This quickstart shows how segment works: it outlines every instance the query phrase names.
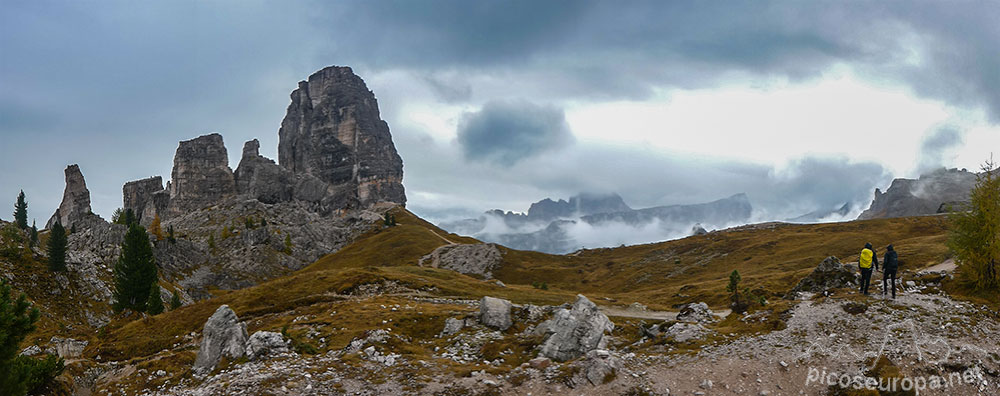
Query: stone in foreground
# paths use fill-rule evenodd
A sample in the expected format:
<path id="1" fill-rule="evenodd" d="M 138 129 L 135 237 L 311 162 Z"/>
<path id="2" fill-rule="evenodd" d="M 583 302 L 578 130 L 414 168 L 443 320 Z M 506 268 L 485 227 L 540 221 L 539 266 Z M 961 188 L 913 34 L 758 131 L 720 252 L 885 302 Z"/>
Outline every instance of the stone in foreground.
<path id="1" fill-rule="evenodd" d="M 195 374 L 202 375 L 210 373 L 224 356 L 234 359 L 244 356 L 246 351 L 247 335 L 246 325 L 240 322 L 235 312 L 226 305 L 221 305 L 206 322 L 203 331 L 201 344 L 193 368 Z"/>
<path id="2" fill-rule="evenodd" d="M 571 309 L 561 309 L 556 312 L 553 318 L 542 323 L 535 329 L 534 333 L 546 337 L 541 346 L 540 355 L 559 361 L 565 361 L 579 357 L 593 350 L 604 347 L 607 341 L 604 333 L 614 330 L 614 324 L 599 309 L 595 304 L 582 295 L 578 295 Z"/>
<path id="3" fill-rule="evenodd" d="M 480 301 L 480 321 L 483 325 L 503 331 L 509 328 L 513 325 L 511 314 L 512 305 L 510 301 L 487 296 Z"/>

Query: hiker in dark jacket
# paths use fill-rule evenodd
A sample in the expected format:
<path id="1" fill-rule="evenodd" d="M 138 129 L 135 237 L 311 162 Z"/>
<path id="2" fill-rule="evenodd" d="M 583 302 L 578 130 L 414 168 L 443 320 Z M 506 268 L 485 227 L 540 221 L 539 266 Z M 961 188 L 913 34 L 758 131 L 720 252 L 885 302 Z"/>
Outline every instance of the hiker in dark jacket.
<path id="1" fill-rule="evenodd" d="M 892 292 L 892 298 L 895 299 L 896 290 L 896 277 L 898 266 L 898 255 L 891 244 L 886 247 L 887 250 L 884 255 L 883 272 L 883 297 L 887 294 L 888 288 L 891 288 Z M 891 278 L 891 286 L 886 282 Z"/>
<path id="2" fill-rule="evenodd" d="M 860 292 L 865 295 L 869 294 L 868 290 L 873 269 L 878 270 L 878 264 L 877 255 L 872 247 L 871 243 L 866 243 L 859 257 L 859 268 L 861 272 Z"/>

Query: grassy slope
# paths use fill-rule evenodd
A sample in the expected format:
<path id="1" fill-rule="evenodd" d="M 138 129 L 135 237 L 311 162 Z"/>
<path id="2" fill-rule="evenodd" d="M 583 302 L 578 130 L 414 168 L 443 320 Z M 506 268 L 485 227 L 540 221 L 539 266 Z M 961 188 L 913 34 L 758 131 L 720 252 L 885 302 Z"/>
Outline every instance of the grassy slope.
<path id="1" fill-rule="evenodd" d="M 220 304 L 228 304 L 245 320 L 263 318 L 317 304 L 333 304 L 341 298 L 335 294 L 348 292 L 357 286 L 391 280 L 436 295 L 477 298 L 487 294 L 510 299 L 514 302 L 556 304 L 571 300 L 576 293 L 584 293 L 600 303 L 602 296 L 625 302 L 638 301 L 658 309 L 689 301 L 705 301 L 717 307 L 725 303 L 725 289 L 729 272 L 737 268 L 743 275 L 745 285 L 783 294 L 827 255 L 836 255 L 846 262 L 855 257 L 866 240 L 880 247 L 892 241 L 900 252 L 902 269 L 915 268 L 940 262 L 947 254 L 944 243 L 946 219 L 938 216 L 864 221 L 834 224 L 804 225 L 781 224 L 761 229 L 745 228 L 660 243 L 620 248 L 589 250 L 571 257 L 505 249 L 505 264 L 495 275 L 509 286 L 505 288 L 450 271 L 415 266 L 420 257 L 445 243 L 438 235 L 458 243 L 475 243 L 474 239 L 449 234 L 405 211 L 397 211 L 398 226 L 372 231 L 357 242 L 293 274 L 246 289 L 234 291 L 174 311 L 137 321 L 113 323 L 91 353 L 114 359 L 147 356 L 170 346 L 186 333 L 197 331 Z M 550 290 L 537 290 L 529 285 L 534 281 L 548 282 Z"/>

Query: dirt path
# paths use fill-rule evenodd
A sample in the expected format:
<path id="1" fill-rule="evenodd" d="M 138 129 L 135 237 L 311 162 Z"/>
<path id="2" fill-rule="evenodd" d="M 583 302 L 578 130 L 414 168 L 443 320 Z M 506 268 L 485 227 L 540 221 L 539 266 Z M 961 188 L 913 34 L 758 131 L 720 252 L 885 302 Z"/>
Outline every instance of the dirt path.
<path id="1" fill-rule="evenodd" d="M 435 268 L 439 268 L 440 257 L 441 247 L 454 245 L 458 244 L 433 231 L 428 229 L 427 231 L 439 238 L 447 244 L 437 247 L 431 254 L 431 260 L 430 267 Z M 421 266 L 424 266 L 424 259 L 423 258 L 417 263 Z"/>
<path id="2" fill-rule="evenodd" d="M 954 259 L 949 259 L 941 263 L 924 269 L 921 271 L 936 272 L 953 272 L 957 268 L 957 264 L 955 263 Z"/>
<path id="3" fill-rule="evenodd" d="M 626 308 L 614 307 L 605 307 L 601 306 L 600 309 L 604 314 L 610 317 L 619 317 L 643 319 L 656 320 L 675 320 L 678 312 L 674 311 L 660 311 L 646 310 L 644 311 Z M 718 311 L 713 311 L 714 315 L 721 318 L 726 318 L 731 312 L 730 308 Z"/>

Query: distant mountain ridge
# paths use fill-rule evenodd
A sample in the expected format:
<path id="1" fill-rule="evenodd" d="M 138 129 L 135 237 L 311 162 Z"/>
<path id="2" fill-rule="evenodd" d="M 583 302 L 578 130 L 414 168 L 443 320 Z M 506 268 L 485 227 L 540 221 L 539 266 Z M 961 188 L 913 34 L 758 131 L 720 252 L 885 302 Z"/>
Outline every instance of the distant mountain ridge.
<path id="1" fill-rule="evenodd" d="M 975 185 L 977 174 L 963 169 L 942 169 L 923 175 L 916 179 L 897 178 L 893 180 L 889 188 L 883 193 L 880 189 L 876 188 L 873 201 L 868 209 L 861 213 L 858 219 L 867 219 L 901 217 L 935 214 L 948 211 L 946 206 L 950 205 L 959 206 L 968 201 L 970 192 Z"/>
<path id="2" fill-rule="evenodd" d="M 540 251 L 550 253 L 565 253 L 584 247 L 573 235 L 573 229 L 578 226 L 597 227 L 621 227 L 639 233 L 663 235 L 663 239 L 687 235 L 695 224 L 721 226 L 749 221 L 753 208 L 746 194 L 742 193 L 707 203 L 663 206 L 639 209 L 633 209 L 617 194 L 592 194 L 582 193 L 565 200 L 554 200 L 547 198 L 530 205 L 528 213 L 505 212 L 501 210 L 490 210 L 478 218 L 441 223 L 442 227 L 452 232 L 474 236 L 485 241 L 499 243 L 515 249 Z M 655 239 L 655 235 L 646 236 Z"/>

